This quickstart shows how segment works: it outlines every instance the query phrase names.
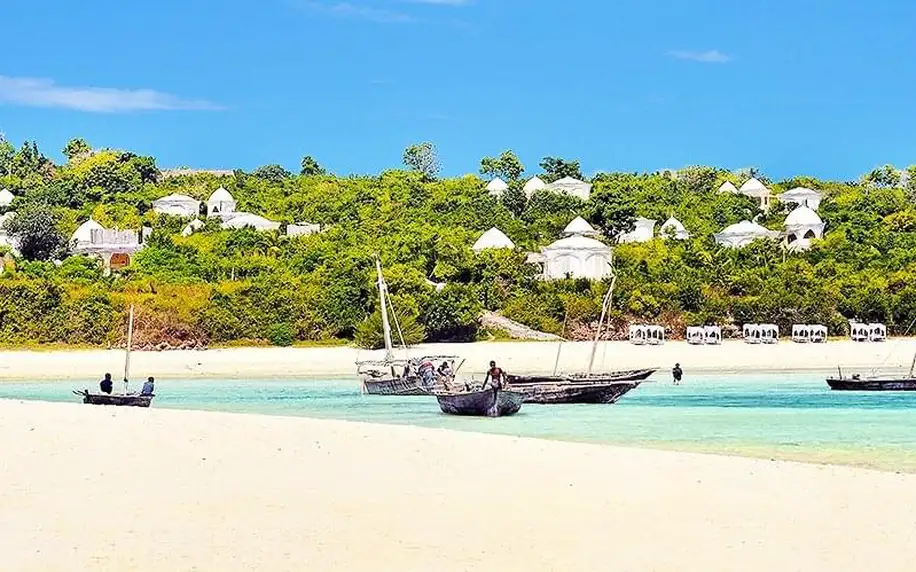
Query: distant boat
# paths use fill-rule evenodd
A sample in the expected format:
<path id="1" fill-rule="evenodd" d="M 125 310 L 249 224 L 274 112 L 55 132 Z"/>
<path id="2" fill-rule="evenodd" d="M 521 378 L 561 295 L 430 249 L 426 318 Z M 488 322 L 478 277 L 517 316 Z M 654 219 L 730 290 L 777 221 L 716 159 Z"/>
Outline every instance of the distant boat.
<path id="1" fill-rule="evenodd" d="M 140 407 L 150 407 L 154 394 L 129 393 L 127 390 L 130 376 L 130 356 L 132 341 L 132 337 L 134 318 L 134 307 L 131 305 L 129 315 L 126 350 L 125 355 L 124 378 L 124 393 L 119 394 L 95 393 L 91 392 L 87 389 L 80 391 L 73 391 L 74 395 L 83 397 L 83 404 L 125 406 Z"/>
<path id="2" fill-rule="evenodd" d="M 825 380 L 832 390 L 857 391 L 916 391 L 916 377 L 914 377 L 914 369 L 916 369 L 916 356 L 915 354 L 909 371 L 906 376 L 872 376 L 862 378 L 860 374 L 854 374 L 850 377 L 846 377 L 838 367 L 838 377 L 829 377 Z"/>
<path id="3" fill-rule="evenodd" d="M 586 374 L 561 374 L 557 372 L 562 344 L 558 346 L 553 375 L 523 375 L 505 374 L 507 386 L 525 393 L 525 402 L 543 404 L 596 403 L 612 404 L 629 391 L 635 388 L 655 372 L 658 368 L 645 368 L 629 370 L 602 372 L 593 372 L 593 366 L 603 325 L 612 301 L 612 297 L 617 275 L 612 271 L 612 281 L 603 301 L 601 314 L 592 347 Z"/>
<path id="4" fill-rule="evenodd" d="M 464 416 L 475 416 L 496 417 L 509 416 L 518 412 L 524 402 L 524 396 L 522 392 L 496 388 L 489 388 L 462 392 L 440 391 L 434 392 L 443 413 Z"/>
<path id="5" fill-rule="evenodd" d="M 395 359 L 393 350 L 392 335 L 388 313 L 390 305 L 387 286 L 383 278 L 380 261 L 376 258 L 376 266 L 385 351 L 385 358 L 381 360 L 369 360 L 357 362 L 357 374 L 361 382 L 361 391 L 367 395 L 406 396 L 428 395 L 430 391 L 426 386 L 447 386 L 454 378 L 455 373 L 465 361 L 456 356 L 426 356 L 410 359 Z M 424 371 L 430 368 L 424 366 L 424 362 L 437 363 L 448 362 L 451 373 L 447 376 L 438 375 L 438 368 L 433 367 L 431 372 Z M 391 309 L 399 334 L 402 347 L 407 348 L 397 322 L 397 316 Z M 424 385 L 423 375 L 431 376 Z"/>

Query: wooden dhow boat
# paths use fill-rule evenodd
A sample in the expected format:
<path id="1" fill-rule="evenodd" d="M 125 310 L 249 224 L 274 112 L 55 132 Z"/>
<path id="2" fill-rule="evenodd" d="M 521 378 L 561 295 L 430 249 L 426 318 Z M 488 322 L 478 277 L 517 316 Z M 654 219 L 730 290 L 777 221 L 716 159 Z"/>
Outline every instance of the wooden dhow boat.
<path id="1" fill-rule="evenodd" d="M 619 400 L 623 395 L 640 385 L 641 381 L 631 382 L 579 383 L 536 383 L 511 385 L 512 388 L 524 394 L 524 402 L 538 404 L 612 404 Z"/>
<path id="2" fill-rule="evenodd" d="M 914 377 L 914 369 L 916 369 L 916 356 L 915 354 L 909 371 L 906 376 L 871 376 L 863 377 L 859 374 L 854 374 L 849 377 L 844 376 L 842 370 L 838 367 L 838 376 L 825 378 L 831 390 L 854 391 L 916 391 L 916 377 Z"/>
<path id="3" fill-rule="evenodd" d="M 479 390 L 461 391 L 438 391 L 434 392 L 442 412 L 447 414 L 465 416 L 501 417 L 513 415 L 518 412 L 524 401 L 524 396 L 522 392 L 498 388 L 484 388 Z"/>
<path id="4" fill-rule="evenodd" d="M 385 350 L 385 357 L 381 360 L 366 360 L 357 362 L 357 374 L 360 380 L 362 393 L 372 395 L 395 396 L 408 396 L 429 395 L 432 390 L 439 386 L 447 386 L 454 378 L 455 373 L 465 361 L 456 356 L 423 356 L 415 358 L 395 358 L 393 349 L 392 334 L 389 318 L 389 310 L 397 328 L 402 348 L 406 351 L 407 347 L 391 304 L 386 283 L 382 274 L 380 259 L 375 258 Z M 444 376 L 440 374 L 435 364 L 448 363 L 450 373 Z"/>
<path id="5" fill-rule="evenodd" d="M 127 341 L 125 353 L 124 378 L 124 392 L 119 394 L 95 393 L 85 389 L 80 391 L 74 390 L 74 394 L 83 398 L 82 402 L 86 404 L 140 407 L 150 407 L 155 394 L 128 393 L 128 389 L 130 374 L 130 358 L 134 317 L 134 307 L 130 306 L 128 324 Z"/>
<path id="6" fill-rule="evenodd" d="M 553 373 L 549 375 L 505 375 L 508 387 L 525 393 L 525 403 L 552 404 L 598 403 L 613 404 L 629 391 L 637 387 L 657 370 L 657 368 L 645 368 L 629 370 L 602 372 L 594 372 L 594 362 L 604 323 L 611 305 L 616 276 L 612 267 L 612 279 L 611 284 L 603 300 L 601 313 L 591 350 L 587 372 L 583 374 L 566 374 L 558 373 L 558 369 L 562 342 L 558 345 Z"/>

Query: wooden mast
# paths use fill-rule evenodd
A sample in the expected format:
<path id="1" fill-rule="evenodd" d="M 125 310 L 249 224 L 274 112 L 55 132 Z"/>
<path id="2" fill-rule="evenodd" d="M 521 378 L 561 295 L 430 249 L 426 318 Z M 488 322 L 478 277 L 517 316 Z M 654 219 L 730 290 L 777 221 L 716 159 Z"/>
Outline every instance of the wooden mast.
<path id="1" fill-rule="evenodd" d="M 610 262 L 612 279 L 611 284 L 606 294 L 602 304 L 602 309 L 590 356 L 589 364 L 587 372 L 587 376 L 591 376 L 593 369 L 594 361 L 601 334 L 602 326 L 611 304 L 613 290 L 616 282 L 616 274 L 613 269 L 613 254 Z"/>
<path id="2" fill-rule="evenodd" d="M 130 355 L 132 343 L 132 337 L 134 317 L 134 307 L 132 304 L 130 307 L 126 349 L 124 371 L 124 393 L 127 394 L 130 372 Z"/>
<path id="3" fill-rule="evenodd" d="M 385 348 L 386 352 L 385 357 L 386 361 L 390 362 L 394 359 L 391 336 L 391 331 L 388 319 L 387 302 L 387 288 L 382 275 L 380 260 L 376 256 L 376 264 L 380 301 L 380 305 L 382 320 Z"/>

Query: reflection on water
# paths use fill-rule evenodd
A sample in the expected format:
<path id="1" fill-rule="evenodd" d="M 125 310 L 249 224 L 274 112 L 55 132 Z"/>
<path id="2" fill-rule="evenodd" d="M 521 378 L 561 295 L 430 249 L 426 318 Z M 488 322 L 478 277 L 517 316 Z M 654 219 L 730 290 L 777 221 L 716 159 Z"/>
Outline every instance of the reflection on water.
<path id="1" fill-rule="evenodd" d="M 152 407 L 227 411 L 413 425 L 575 441 L 680 449 L 823 462 L 833 462 L 916 472 L 916 392 L 831 392 L 821 377 L 808 374 L 789 375 L 713 376 L 688 380 L 678 387 L 665 382 L 645 383 L 622 398 L 616 405 L 525 405 L 517 416 L 497 419 L 462 418 L 442 415 L 434 398 L 361 396 L 354 380 L 157 380 L 157 397 Z M 67 382 L 4 383 L 0 383 L 0 398 L 78 402 L 71 389 L 82 389 Z"/>

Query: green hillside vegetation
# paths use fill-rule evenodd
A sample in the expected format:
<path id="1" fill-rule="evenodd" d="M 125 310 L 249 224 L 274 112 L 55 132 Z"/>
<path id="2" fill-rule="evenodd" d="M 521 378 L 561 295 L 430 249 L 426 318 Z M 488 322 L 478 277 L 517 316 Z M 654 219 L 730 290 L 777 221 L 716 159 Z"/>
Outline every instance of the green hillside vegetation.
<path id="1" fill-rule="evenodd" d="M 852 183 L 804 178 L 767 182 L 775 194 L 801 184 L 825 193 L 819 212 L 827 226 L 825 238 L 806 253 L 787 253 L 778 242 L 759 241 L 739 251 L 716 246 L 711 233 L 757 214 L 756 205 L 746 197 L 715 192 L 723 181 L 743 182 L 740 176 L 719 168 L 691 167 L 672 174 L 599 173 L 589 202 L 541 190 L 528 201 L 521 191 L 525 169 L 511 152 L 481 161 L 481 174 L 439 179 L 434 147 L 425 143 L 405 150 L 405 168 L 373 176 L 328 174 L 311 156 L 303 159 L 301 175 L 273 165 L 224 177 L 202 174 L 163 178 L 153 158 L 115 150 L 92 150 L 80 139 L 65 148 L 66 164 L 55 165 L 31 142 L 16 148 L 0 139 L 0 187 L 14 191 L 16 218 L 5 227 L 24 241 L 21 257 L 6 256 L 6 271 L 0 278 L 0 344 L 113 344 L 121 341 L 127 305 L 136 304 L 139 345 L 276 344 L 357 340 L 368 347 L 379 343 L 373 256 L 380 255 L 395 308 L 412 341 L 468 341 L 486 335 L 477 328 L 478 314 L 486 308 L 543 331 L 585 337 L 596 320 L 607 284 L 576 280 L 541 282 L 525 255 L 554 241 L 571 218 L 581 214 L 609 237 L 629 229 L 635 216 L 664 220 L 674 214 L 692 234 L 690 241 L 660 240 L 614 247 L 618 277 L 612 318 L 619 331 L 630 321 L 663 322 L 678 336 L 687 324 L 773 322 L 787 329 L 793 323 L 824 323 L 834 335 L 845 332 L 848 318 L 884 322 L 900 333 L 916 318 L 916 176 L 905 177 L 885 166 Z M 211 219 L 201 231 L 185 238 L 179 233 L 187 221 L 153 213 L 150 201 L 175 192 L 204 200 L 220 185 L 231 191 L 240 209 L 284 223 L 303 221 L 322 224 L 322 233 L 291 238 L 277 232 L 223 230 Z M 67 254 L 66 239 L 89 215 L 108 228 L 136 229 L 149 225 L 154 234 L 128 267 L 107 278 L 96 260 Z M 496 225 L 520 247 L 515 251 L 487 251 L 475 255 L 470 247 L 481 233 Z M 549 157 L 526 175 L 540 174 L 547 181 L 580 174 L 578 162 Z M 483 188 L 495 174 L 509 181 L 511 189 L 497 200 Z M 760 222 L 779 231 L 788 208 L 778 203 Z M 439 293 L 427 281 L 448 283 Z"/>

